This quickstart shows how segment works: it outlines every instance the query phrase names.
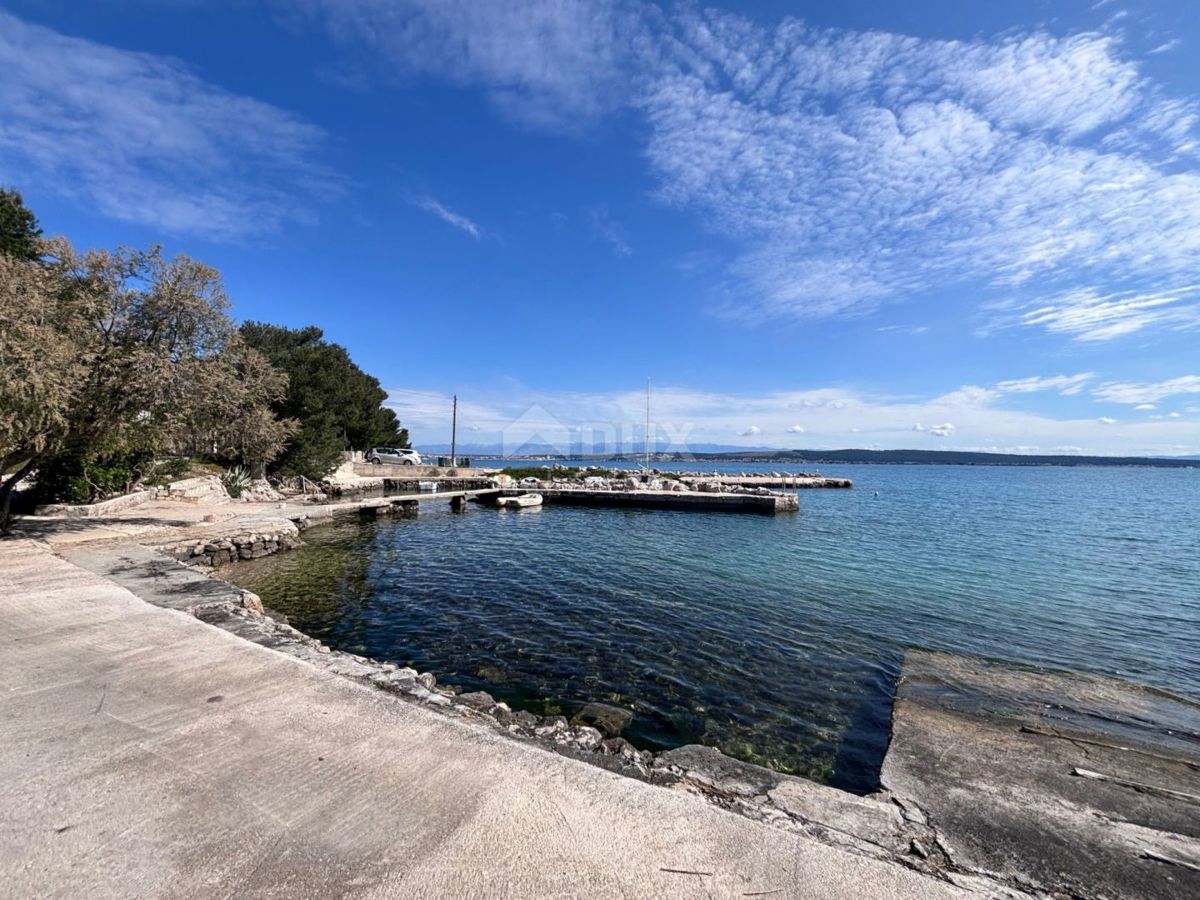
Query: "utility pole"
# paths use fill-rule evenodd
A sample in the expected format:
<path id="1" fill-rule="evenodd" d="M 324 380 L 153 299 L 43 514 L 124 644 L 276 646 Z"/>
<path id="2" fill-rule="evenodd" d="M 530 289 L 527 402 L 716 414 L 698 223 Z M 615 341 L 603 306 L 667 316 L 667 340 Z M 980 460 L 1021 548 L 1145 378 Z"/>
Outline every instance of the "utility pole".
<path id="1" fill-rule="evenodd" d="M 452 430 L 451 453 L 450 462 L 451 466 L 456 466 L 456 431 L 457 409 L 457 395 L 453 395 Z"/>

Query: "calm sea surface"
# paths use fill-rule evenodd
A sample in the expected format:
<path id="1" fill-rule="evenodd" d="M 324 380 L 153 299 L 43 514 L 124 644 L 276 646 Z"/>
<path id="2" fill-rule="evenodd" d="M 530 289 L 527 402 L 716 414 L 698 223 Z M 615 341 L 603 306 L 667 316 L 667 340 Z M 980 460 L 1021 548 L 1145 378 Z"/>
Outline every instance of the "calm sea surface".
<path id="1" fill-rule="evenodd" d="M 822 473 L 854 478 L 855 489 L 800 491 L 800 514 L 765 517 L 724 513 L 606 510 L 558 507 L 503 511 L 473 506 L 463 515 L 432 504 L 417 519 L 344 522 L 307 531 L 302 550 L 230 567 L 227 574 L 332 646 L 436 672 L 442 682 L 487 691 L 517 707 L 568 714 L 590 699 L 634 709 L 629 738 L 643 747 L 662 748 L 693 742 L 715 745 L 731 755 L 856 790 L 872 789 L 886 744 L 894 686 L 905 647 L 915 646 L 1120 676 L 1200 699 L 1200 470 L 906 466 L 827 466 Z"/>

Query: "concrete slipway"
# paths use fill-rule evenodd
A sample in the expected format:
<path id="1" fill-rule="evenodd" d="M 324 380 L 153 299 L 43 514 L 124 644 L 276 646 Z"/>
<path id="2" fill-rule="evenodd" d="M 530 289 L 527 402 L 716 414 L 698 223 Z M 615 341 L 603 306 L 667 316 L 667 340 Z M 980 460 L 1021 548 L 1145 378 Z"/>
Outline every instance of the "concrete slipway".
<path id="1" fill-rule="evenodd" d="M 942 898 L 980 896 L 904 867 L 860 856 L 723 811 L 691 795 L 665 790 L 531 747 L 473 723 L 450 719 L 241 639 L 178 611 L 151 606 L 126 589 L 50 553 L 33 541 L 7 541 L 0 549 L 0 894 L 6 897 L 667 897 Z"/>

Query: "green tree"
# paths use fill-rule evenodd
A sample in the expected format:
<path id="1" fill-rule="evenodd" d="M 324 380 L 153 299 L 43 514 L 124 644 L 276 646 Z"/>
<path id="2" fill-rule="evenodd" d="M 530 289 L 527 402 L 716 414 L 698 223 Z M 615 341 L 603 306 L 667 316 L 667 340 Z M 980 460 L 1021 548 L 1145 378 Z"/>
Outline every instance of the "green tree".
<path id="1" fill-rule="evenodd" d="M 40 252 L 42 231 L 33 212 L 24 205 L 21 195 L 15 190 L 0 188 L 0 254 L 28 260 L 36 259 Z"/>
<path id="2" fill-rule="evenodd" d="M 142 461 L 162 452 L 182 448 L 202 434 L 249 463 L 266 464 L 294 425 L 273 415 L 268 405 L 284 396 L 285 378 L 272 370 L 264 357 L 245 345 L 227 311 L 229 304 L 216 270 L 183 256 L 166 259 L 159 249 L 75 252 L 66 241 L 45 243 L 34 259 L 0 254 L 0 416 L 0 527 L 7 527 L 11 492 L 32 470 L 39 469 L 39 487 L 54 484 L 55 473 L 75 491 L 89 489 L 94 496 L 108 493 Z"/>
<path id="3" fill-rule="evenodd" d="M 324 477 L 340 462 L 342 451 L 380 446 L 408 447 L 408 436 L 393 411 L 383 405 L 387 397 L 378 380 L 359 369 L 342 346 L 324 340 L 322 330 L 316 327 L 293 329 L 256 322 L 243 323 L 240 333 L 247 344 L 265 355 L 275 367 L 289 376 L 286 397 L 271 406 L 277 416 L 298 421 L 300 427 L 274 465 L 283 474 L 299 474 L 315 480 Z"/>

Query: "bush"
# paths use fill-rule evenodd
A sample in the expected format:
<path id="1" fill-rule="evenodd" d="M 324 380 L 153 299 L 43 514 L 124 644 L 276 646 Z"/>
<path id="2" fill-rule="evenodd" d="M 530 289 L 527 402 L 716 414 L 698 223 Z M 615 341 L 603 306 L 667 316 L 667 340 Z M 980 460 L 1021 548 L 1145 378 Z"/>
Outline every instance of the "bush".
<path id="1" fill-rule="evenodd" d="M 36 484 L 32 492 L 34 500 L 37 504 L 50 503 L 86 504 L 99 501 L 129 491 L 140 482 L 151 461 L 148 454 L 140 453 L 116 454 L 90 459 L 77 451 L 69 450 L 46 459 L 38 468 Z"/>
<path id="2" fill-rule="evenodd" d="M 164 486 L 189 476 L 193 467 L 193 461 L 186 457 L 175 457 L 154 462 L 145 478 L 146 483 L 155 486 Z"/>

